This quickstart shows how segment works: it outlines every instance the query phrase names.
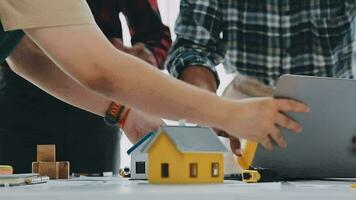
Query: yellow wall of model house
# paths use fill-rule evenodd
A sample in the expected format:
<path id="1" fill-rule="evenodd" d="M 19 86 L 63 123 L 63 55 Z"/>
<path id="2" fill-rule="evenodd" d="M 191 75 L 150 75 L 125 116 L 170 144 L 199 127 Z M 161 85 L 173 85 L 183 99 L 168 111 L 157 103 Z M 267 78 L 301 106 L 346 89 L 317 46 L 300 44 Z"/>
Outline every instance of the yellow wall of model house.
<path id="1" fill-rule="evenodd" d="M 164 134 L 160 134 L 156 139 L 150 148 L 148 152 L 148 164 L 149 162 L 148 171 L 148 179 L 150 183 L 164 183 L 177 182 L 181 182 L 182 178 L 180 175 L 180 172 L 183 167 L 183 154 L 179 152 L 175 146 L 172 143 L 168 137 Z M 161 176 L 161 163 L 169 163 L 169 177 L 167 180 L 166 178 L 162 179 Z"/>
<path id="2" fill-rule="evenodd" d="M 221 152 L 220 154 L 214 153 L 186 153 L 188 154 L 184 154 L 184 161 L 183 174 L 182 174 L 185 179 L 185 182 L 194 183 L 222 183 L 224 179 L 224 170 L 223 155 Z M 190 177 L 190 169 L 189 167 L 191 163 L 197 163 L 198 167 L 198 176 L 196 177 Z M 212 163 L 218 163 L 219 165 L 219 176 L 217 177 L 213 177 L 212 174 Z"/>
<path id="3" fill-rule="evenodd" d="M 149 165 L 148 174 L 148 179 L 150 183 L 175 183 L 179 184 L 190 183 L 222 183 L 224 179 L 224 172 L 223 153 L 183 153 L 179 152 L 175 145 L 174 145 L 166 134 L 160 134 L 154 143 L 153 143 L 148 152 Z M 169 178 L 161 178 L 161 163 L 169 163 Z M 198 176 L 194 178 L 190 177 L 190 163 L 197 163 L 198 171 Z M 212 177 L 212 163 L 219 163 L 219 177 Z"/>

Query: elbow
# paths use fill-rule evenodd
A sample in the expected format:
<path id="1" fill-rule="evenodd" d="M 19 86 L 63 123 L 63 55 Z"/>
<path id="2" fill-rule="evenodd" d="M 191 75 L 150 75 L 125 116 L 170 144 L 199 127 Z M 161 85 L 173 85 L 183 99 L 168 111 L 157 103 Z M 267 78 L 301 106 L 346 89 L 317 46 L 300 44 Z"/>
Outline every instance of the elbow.
<path id="1" fill-rule="evenodd" d="M 38 76 L 45 76 L 46 73 L 48 73 L 47 69 L 47 65 L 51 64 L 51 62 L 45 54 L 27 37 L 24 37 L 14 50 L 7 60 L 8 64 L 12 71 L 21 76 L 31 76 L 29 77 Z"/>

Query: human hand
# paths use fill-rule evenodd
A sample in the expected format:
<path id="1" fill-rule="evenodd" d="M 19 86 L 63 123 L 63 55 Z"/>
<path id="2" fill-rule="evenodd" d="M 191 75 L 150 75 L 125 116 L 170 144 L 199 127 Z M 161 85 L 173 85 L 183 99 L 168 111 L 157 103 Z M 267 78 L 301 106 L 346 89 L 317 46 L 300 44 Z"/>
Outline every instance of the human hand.
<path id="1" fill-rule="evenodd" d="M 136 143 L 143 137 L 148 133 L 158 128 L 162 125 L 164 125 L 164 122 L 159 118 L 145 113 L 134 109 L 131 109 L 131 110 L 124 125 L 123 130 L 128 139 L 134 144 Z"/>
<path id="2" fill-rule="evenodd" d="M 230 148 L 233 153 L 237 156 L 242 156 L 241 149 L 241 143 L 239 139 L 239 138 L 236 137 L 229 134 L 222 130 L 216 128 L 212 129 L 215 131 L 217 135 L 222 137 L 229 138 L 230 144 Z"/>
<path id="3" fill-rule="evenodd" d="M 148 49 L 147 49 L 143 43 L 137 43 L 132 46 L 133 47 L 128 47 L 124 46 L 123 42 L 121 39 L 117 38 L 112 38 L 110 41 L 116 48 L 124 52 L 139 58 L 151 64 L 151 65 L 158 66 L 158 65 L 154 56 L 152 52 Z"/>
<path id="4" fill-rule="evenodd" d="M 225 119 L 227 125 L 225 130 L 234 137 L 243 138 L 261 143 L 266 149 L 273 150 L 272 139 L 282 148 L 286 148 L 287 144 L 279 128 L 282 127 L 292 130 L 294 132 L 301 132 L 302 128 L 299 124 L 281 112 L 307 112 L 310 110 L 308 106 L 293 100 L 281 99 L 276 99 L 269 97 L 264 98 L 253 98 L 236 101 L 230 101 L 231 103 L 226 120 Z"/>

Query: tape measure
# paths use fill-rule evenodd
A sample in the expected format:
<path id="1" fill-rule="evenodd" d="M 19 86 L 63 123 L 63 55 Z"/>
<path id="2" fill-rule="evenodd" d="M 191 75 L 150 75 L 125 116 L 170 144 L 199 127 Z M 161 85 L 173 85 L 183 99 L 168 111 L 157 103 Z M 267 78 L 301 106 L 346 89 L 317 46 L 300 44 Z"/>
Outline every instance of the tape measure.
<path id="1" fill-rule="evenodd" d="M 252 167 L 253 161 L 254 158 L 258 147 L 258 143 L 249 141 L 246 141 L 246 144 L 244 149 L 242 153 L 242 156 L 237 158 L 237 161 L 242 170 L 242 181 L 247 183 L 268 182 L 275 182 L 280 181 L 282 180 L 280 176 L 275 172 L 269 169 L 261 168 L 254 168 Z"/>
<path id="2" fill-rule="evenodd" d="M 260 168 L 261 169 L 255 169 L 243 170 L 242 175 L 242 181 L 248 183 L 268 182 L 275 182 L 282 181 L 282 178 L 274 171 L 273 170 Z"/>
<path id="3" fill-rule="evenodd" d="M 252 164 L 255 156 L 256 150 L 257 152 L 258 143 L 249 141 L 246 141 L 246 144 L 244 149 L 242 153 L 242 156 L 237 158 L 237 161 L 242 170 L 248 170 Z"/>

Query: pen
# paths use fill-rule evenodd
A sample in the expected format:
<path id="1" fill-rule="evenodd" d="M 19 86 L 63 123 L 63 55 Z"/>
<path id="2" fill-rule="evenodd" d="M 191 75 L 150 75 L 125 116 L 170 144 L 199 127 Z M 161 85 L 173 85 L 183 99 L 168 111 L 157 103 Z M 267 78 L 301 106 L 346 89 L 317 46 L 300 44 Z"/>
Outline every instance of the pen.
<path id="1" fill-rule="evenodd" d="M 26 184 L 37 184 L 44 183 L 48 182 L 50 178 L 47 176 L 40 176 L 36 177 L 31 177 L 27 179 L 26 179 L 25 183 L 26 181 Z"/>

